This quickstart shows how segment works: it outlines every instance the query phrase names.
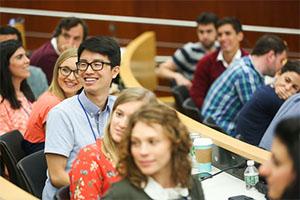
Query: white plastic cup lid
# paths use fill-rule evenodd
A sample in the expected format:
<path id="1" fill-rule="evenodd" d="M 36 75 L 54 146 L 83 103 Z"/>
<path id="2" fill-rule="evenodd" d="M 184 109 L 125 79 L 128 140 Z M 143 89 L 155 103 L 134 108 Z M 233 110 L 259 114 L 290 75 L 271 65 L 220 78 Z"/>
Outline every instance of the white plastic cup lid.
<path id="1" fill-rule="evenodd" d="M 202 137 L 201 136 L 199 133 L 193 132 L 191 133 L 189 133 L 190 138 L 194 138 L 193 139 L 198 137 Z"/>
<path id="2" fill-rule="evenodd" d="M 213 141 L 209 138 L 195 138 L 195 139 L 193 143 L 194 146 L 205 146 L 212 145 L 213 143 Z"/>

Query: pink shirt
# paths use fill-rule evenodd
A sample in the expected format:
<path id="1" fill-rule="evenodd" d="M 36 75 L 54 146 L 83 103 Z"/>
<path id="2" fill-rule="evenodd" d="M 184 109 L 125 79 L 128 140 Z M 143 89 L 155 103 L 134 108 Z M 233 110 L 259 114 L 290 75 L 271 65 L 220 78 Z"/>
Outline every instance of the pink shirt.
<path id="1" fill-rule="evenodd" d="M 20 98 L 17 99 L 21 102 L 21 107 L 18 109 L 12 109 L 9 102 L 5 99 L 4 101 L 0 103 L 0 135 L 2 135 L 7 132 L 17 129 L 18 130 L 23 134 L 24 134 L 27 127 L 28 120 L 32 109 L 32 103 L 24 96 Z M 0 96 L 1 101 L 2 100 L 2 96 Z"/>

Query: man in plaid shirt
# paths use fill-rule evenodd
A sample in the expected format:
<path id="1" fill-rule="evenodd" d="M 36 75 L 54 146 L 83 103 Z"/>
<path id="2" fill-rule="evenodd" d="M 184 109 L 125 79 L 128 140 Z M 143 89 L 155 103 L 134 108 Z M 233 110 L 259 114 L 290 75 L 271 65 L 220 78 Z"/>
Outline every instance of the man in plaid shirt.
<path id="1" fill-rule="evenodd" d="M 212 85 L 205 99 L 201 114 L 203 115 L 204 121 L 209 121 L 214 123 L 222 129 L 228 134 L 234 137 L 236 136 L 235 130 L 236 122 L 239 112 L 245 103 L 249 100 L 256 89 L 264 84 L 264 75 L 272 76 L 283 67 L 287 56 L 287 47 L 284 41 L 275 35 L 264 35 L 257 41 L 251 55 L 243 57 L 232 64 Z"/>

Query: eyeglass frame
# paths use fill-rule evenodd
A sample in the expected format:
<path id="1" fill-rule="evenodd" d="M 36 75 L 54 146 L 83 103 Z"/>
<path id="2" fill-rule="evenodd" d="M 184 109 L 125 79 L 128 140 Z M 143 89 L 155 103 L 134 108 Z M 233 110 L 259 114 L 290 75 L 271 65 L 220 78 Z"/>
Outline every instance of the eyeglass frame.
<path id="1" fill-rule="evenodd" d="M 76 78 L 80 77 L 79 76 L 78 71 L 78 69 L 73 70 L 66 66 L 61 66 L 59 67 L 58 68 L 59 72 L 61 75 L 65 77 L 69 77 L 72 72 L 74 76 Z M 61 71 L 62 68 L 66 68 L 70 70 L 70 73 L 68 75 L 64 75 Z"/>
<path id="2" fill-rule="evenodd" d="M 90 65 L 90 67 L 91 67 L 93 71 L 100 71 L 103 69 L 104 65 L 104 64 L 109 65 L 110 65 L 111 67 L 112 63 L 99 60 L 95 60 L 89 63 L 90 62 L 84 61 L 80 61 L 80 60 L 76 62 L 76 66 L 79 71 L 86 71 Z M 95 70 L 93 66 L 92 65 L 93 63 L 97 63 L 97 62 L 102 64 L 102 65 L 101 69 L 99 69 Z M 81 63 L 83 63 L 87 64 L 87 67 L 83 70 L 79 69 L 78 65 Z"/>

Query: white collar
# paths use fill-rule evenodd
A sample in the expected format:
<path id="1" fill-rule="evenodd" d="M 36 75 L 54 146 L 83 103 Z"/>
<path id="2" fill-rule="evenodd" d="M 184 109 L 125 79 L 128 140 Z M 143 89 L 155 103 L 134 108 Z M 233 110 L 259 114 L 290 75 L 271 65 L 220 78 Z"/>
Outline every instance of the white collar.
<path id="1" fill-rule="evenodd" d="M 148 196 L 154 200 L 163 200 L 178 199 L 181 197 L 187 197 L 189 196 L 189 192 L 187 188 L 176 187 L 174 188 L 164 188 L 157 182 L 152 178 L 148 176 L 148 180 L 146 186 L 144 187 L 144 191 Z"/>
<path id="2" fill-rule="evenodd" d="M 51 43 L 54 49 L 58 56 L 59 54 L 60 56 L 60 52 L 58 48 L 57 42 L 57 38 L 55 37 L 51 39 Z"/>
<path id="3" fill-rule="evenodd" d="M 224 51 L 220 50 L 217 57 L 217 61 L 222 61 L 224 67 L 227 68 L 228 68 L 228 66 L 232 63 L 233 63 L 233 61 L 242 57 L 242 53 L 240 49 L 238 49 L 233 58 L 231 62 L 231 63 L 227 63 L 224 58 L 223 56 L 223 52 Z"/>

